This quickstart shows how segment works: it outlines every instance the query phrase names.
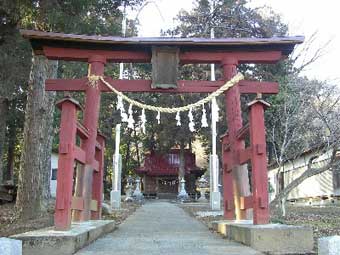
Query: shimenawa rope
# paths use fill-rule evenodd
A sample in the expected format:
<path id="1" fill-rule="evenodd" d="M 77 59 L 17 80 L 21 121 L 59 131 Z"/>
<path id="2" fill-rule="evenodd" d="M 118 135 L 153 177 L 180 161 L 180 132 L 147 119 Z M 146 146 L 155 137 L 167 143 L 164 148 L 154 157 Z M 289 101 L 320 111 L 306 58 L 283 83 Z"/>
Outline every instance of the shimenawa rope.
<path id="1" fill-rule="evenodd" d="M 230 88 L 239 82 L 239 81 L 244 79 L 244 76 L 240 73 L 238 73 L 222 86 L 215 91 L 204 98 L 192 104 L 180 107 L 168 108 L 170 107 L 158 107 L 141 103 L 135 100 L 130 98 L 124 94 L 113 87 L 101 76 L 93 75 L 88 75 L 89 86 L 95 87 L 98 86 L 98 82 L 99 80 L 108 87 L 111 91 L 120 96 L 126 101 L 132 105 L 136 106 L 140 108 L 148 110 L 157 112 L 174 113 L 188 111 L 191 109 L 196 108 L 210 101 L 215 97 L 217 97 Z"/>

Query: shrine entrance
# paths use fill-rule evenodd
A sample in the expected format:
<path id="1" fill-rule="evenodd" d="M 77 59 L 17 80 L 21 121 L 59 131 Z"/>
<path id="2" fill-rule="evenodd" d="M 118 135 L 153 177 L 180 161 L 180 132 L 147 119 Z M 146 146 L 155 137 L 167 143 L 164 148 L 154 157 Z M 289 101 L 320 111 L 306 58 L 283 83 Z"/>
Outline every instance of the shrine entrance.
<path id="1" fill-rule="evenodd" d="M 177 196 L 178 188 L 178 182 L 176 179 L 172 178 L 168 178 L 164 177 L 166 178 L 158 178 L 157 181 L 157 189 L 158 193 L 172 194 L 176 194 Z"/>
<path id="2" fill-rule="evenodd" d="M 78 79 L 50 79 L 46 81 L 46 91 L 84 91 L 86 95 L 84 110 L 73 98 L 65 98 L 57 103 L 61 111 L 57 193 L 55 212 L 55 230 L 69 230 L 72 221 L 86 221 L 92 219 L 100 219 L 103 188 L 103 170 L 105 139 L 97 130 L 101 92 L 114 92 L 122 96 L 121 92 L 194 93 L 213 93 L 225 86 L 225 101 L 228 130 L 221 138 L 222 145 L 224 217 L 228 220 L 249 218 L 248 210 L 253 210 L 253 224 L 265 224 L 269 222 L 267 166 L 264 113 L 268 104 L 262 100 L 261 95 L 278 93 L 278 83 L 243 80 L 242 76 L 236 75 L 238 64 L 273 64 L 288 56 L 297 44 L 302 43 L 303 37 L 261 38 L 223 38 L 217 39 L 183 38 L 126 38 L 77 35 L 21 30 L 22 35 L 30 40 L 35 54 L 54 60 L 83 61 L 89 64 L 89 77 Z M 114 80 L 109 77 L 104 77 L 104 70 L 106 62 L 151 63 L 161 72 L 153 71 L 153 80 Z M 176 73 L 178 64 L 196 64 L 199 63 L 214 63 L 222 66 L 223 80 L 207 81 L 177 80 Z M 248 104 L 249 124 L 243 124 L 240 98 L 241 94 L 257 94 L 256 98 Z M 73 194 L 73 175 L 75 161 L 81 166 L 76 177 L 76 188 Z M 251 166 L 251 194 L 248 177 L 247 163 Z M 83 111 L 84 120 L 78 120 L 76 111 Z M 81 140 L 80 146 L 76 145 L 76 138 Z"/>

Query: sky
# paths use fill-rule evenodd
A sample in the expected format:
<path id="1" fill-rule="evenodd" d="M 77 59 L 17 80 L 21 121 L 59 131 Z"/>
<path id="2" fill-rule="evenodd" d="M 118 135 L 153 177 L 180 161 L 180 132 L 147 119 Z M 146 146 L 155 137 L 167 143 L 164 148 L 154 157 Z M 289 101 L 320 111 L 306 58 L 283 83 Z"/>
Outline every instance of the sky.
<path id="1" fill-rule="evenodd" d="M 315 31 L 317 35 L 309 51 L 307 58 L 311 57 L 317 49 L 322 48 L 323 55 L 305 70 L 303 74 L 311 78 L 315 78 L 321 80 L 327 80 L 331 82 L 340 84 L 340 72 L 337 65 L 340 60 L 340 45 L 340 15 L 339 13 L 340 1 L 336 0 L 325 0 L 321 1 L 315 0 L 252 0 L 248 3 L 252 7 L 260 7 L 266 5 L 270 7 L 277 13 L 281 15 L 282 19 L 289 27 L 289 35 L 293 36 L 298 35 L 304 35 L 307 41 Z M 147 37 L 150 36 L 160 36 L 160 31 L 174 27 L 176 23 L 175 18 L 179 11 L 182 9 L 189 11 L 193 8 L 193 0 L 149 0 L 147 5 L 139 12 L 138 19 L 140 23 L 139 32 L 139 36 Z M 131 19 L 135 19 L 137 15 L 136 11 L 129 11 L 127 16 Z M 301 44 L 300 49 L 304 46 Z"/>

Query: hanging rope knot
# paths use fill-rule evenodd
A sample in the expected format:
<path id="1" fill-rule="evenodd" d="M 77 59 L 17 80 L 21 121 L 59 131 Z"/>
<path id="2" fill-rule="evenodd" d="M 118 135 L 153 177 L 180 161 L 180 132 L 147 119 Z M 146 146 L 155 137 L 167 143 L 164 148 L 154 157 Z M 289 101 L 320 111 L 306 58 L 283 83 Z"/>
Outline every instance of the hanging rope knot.
<path id="1" fill-rule="evenodd" d="M 102 79 L 102 76 L 96 75 L 88 75 L 88 85 L 93 88 L 98 88 L 98 81 Z"/>

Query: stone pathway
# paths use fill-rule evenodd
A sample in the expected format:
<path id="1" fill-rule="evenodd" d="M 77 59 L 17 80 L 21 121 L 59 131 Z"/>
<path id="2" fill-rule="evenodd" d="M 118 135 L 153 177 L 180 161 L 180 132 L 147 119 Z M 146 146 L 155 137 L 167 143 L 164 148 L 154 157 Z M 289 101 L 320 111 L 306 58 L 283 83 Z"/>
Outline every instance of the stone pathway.
<path id="1" fill-rule="evenodd" d="M 260 255 L 261 253 L 250 248 L 234 242 L 223 239 L 219 236 L 210 232 L 205 225 L 188 215 L 180 208 L 169 202 L 159 201 L 148 202 L 140 208 L 131 216 L 119 226 L 117 230 L 109 234 L 98 240 L 76 253 L 78 255 L 126 255 L 130 254 L 147 255 L 201 255 L 205 254 L 218 255 Z"/>

